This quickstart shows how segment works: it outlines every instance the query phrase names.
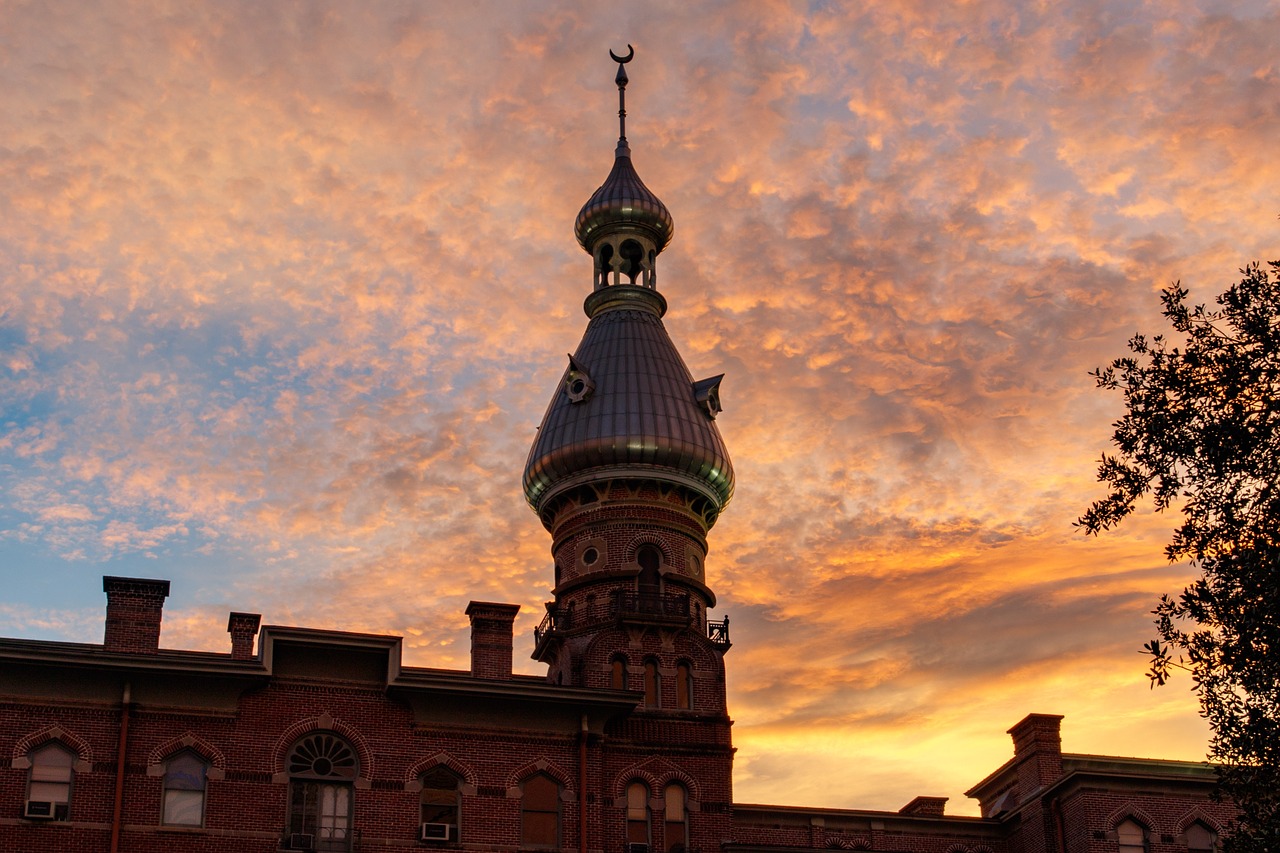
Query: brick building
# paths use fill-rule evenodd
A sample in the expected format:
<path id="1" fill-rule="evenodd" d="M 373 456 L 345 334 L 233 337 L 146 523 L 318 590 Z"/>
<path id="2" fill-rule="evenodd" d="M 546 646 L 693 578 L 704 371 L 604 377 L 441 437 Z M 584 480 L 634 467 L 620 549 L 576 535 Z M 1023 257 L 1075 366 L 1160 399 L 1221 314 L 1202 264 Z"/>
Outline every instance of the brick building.
<path id="1" fill-rule="evenodd" d="M 514 604 L 471 602 L 472 654 L 469 672 L 403 666 L 400 637 L 262 625 L 254 613 L 229 614 L 229 653 L 162 649 L 161 626 L 168 581 L 107 576 L 104 642 L 100 645 L 0 639 L 0 851 L 216 851 L 571 850 L 606 853 L 754 853 L 819 848 L 936 853 L 1164 853 L 1211 850 L 1232 813 L 1210 799 L 1213 770 L 1201 764 L 1062 754 L 1058 716 L 1031 715 L 1013 727 L 1014 757 L 971 789 L 984 817 L 947 817 L 943 798 L 920 796 L 895 813 L 733 803 L 731 723 L 724 694 L 728 623 L 708 617 L 717 600 L 706 576 L 707 534 L 733 495 L 734 473 L 717 425 L 720 376 L 695 381 L 661 323 L 668 304 L 657 288 L 656 260 L 671 238 L 672 216 L 634 171 L 623 125 L 611 173 L 577 216 L 575 235 L 593 260 L 587 331 L 556 386 L 524 471 L 524 494 L 553 539 L 554 597 L 534 638 L 534 657 L 548 666 L 545 678 L 512 674 Z M 627 82 L 624 59 L 617 76 L 621 101 Z"/>

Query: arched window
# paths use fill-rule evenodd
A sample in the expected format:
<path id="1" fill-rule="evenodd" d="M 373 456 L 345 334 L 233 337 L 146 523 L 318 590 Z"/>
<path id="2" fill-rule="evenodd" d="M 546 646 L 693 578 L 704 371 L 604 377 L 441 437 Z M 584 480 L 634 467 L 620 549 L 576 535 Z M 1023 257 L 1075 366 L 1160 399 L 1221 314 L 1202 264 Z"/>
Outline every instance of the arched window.
<path id="1" fill-rule="evenodd" d="M 690 665 L 684 661 L 676 665 L 676 703 L 678 709 L 690 709 L 692 705 L 692 696 L 693 690 L 692 671 Z"/>
<path id="2" fill-rule="evenodd" d="M 163 782 L 162 823 L 166 825 L 201 826 L 203 822 L 208 763 L 199 755 L 189 750 L 184 750 L 173 755 L 166 761 Z"/>
<path id="3" fill-rule="evenodd" d="M 632 781 L 627 788 L 626 834 L 628 843 L 649 844 L 650 840 L 650 820 L 649 803 L 650 793 L 647 785 L 639 781 Z"/>
<path id="4" fill-rule="evenodd" d="M 660 675 L 657 662 L 653 658 L 644 662 L 644 703 L 646 707 L 655 708 L 660 707 L 661 698 Z"/>
<path id="5" fill-rule="evenodd" d="M 288 826 L 290 835 L 311 836 L 309 847 L 318 852 L 351 850 L 352 830 L 353 783 L 360 771 L 356 754 L 347 742 L 331 732 L 318 732 L 301 739 L 290 751 L 286 764 L 290 779 L 289 817 Z M 303 843 L 306 839 L 300 838 L 296 842 Z"/>
<path id="6" fill-rule="evenodd" d="M 1203 823 L 1197 821 L 1188 827 L 1185 834 L 1187 846 L 1189 853 L 1214 853 L 1217 849 L 1217 834 Z"/>
<path id="7" fill-rule="evenodd" d="M 30 764 L 26 816 L 68 821 L 76 754 L 57 741 L 47 743 L 27 753 Z"/>
<path id="8" fill-rule="evenodd" d="M 638 579 L 638 592 L 642 595 L 656 595 L 660 590 L 660 579 L 661 553 L 655 546 L 646 545 L 641 547 L 637 553 L 637 561 L 640 567 L 640 573 Z"/>
<path id="9" fill-rule="evenodd" d="M 1147 848 L 1145 828 L 1132 819 L 1127 819 L 1117 826 L 1116 834 L 1120 853 L 1146 853 Z"/>
<path id="10" fill-rule="evenodd" d="M 543 773 L 537 773 L 524 781 L 521 805 L 521 841 L 525 845 L 552 847 L 559 846 L 560 826 L 560 786 L 555 780 Z"/>
<path id="11" fill-rule="evenodd" d="M 624 656 L 618 655 L 612 659 L 611 663 L 610 684 L 611 688 L 620 690 L 626 688 L 626 660 Z"/>
<path id="12" fill-rule="evenodd" d="M 424 830 L 424 837 L 437 838 L 441 840 L 460 841 L 461 778 L 447 767 L 437 766 L 421 777 L 422 789 L 420 797 L 422 823 L 431 825 L 431 830 Z"/>
<path id="13" fill-rule="evenodd" d="M 688 826 L 687 791 L 681 784 L 674 783 L 667 786 L 664 791 L 664 824 L 665 848 L 668 853 L 683 853 L 688 843 Z"/>

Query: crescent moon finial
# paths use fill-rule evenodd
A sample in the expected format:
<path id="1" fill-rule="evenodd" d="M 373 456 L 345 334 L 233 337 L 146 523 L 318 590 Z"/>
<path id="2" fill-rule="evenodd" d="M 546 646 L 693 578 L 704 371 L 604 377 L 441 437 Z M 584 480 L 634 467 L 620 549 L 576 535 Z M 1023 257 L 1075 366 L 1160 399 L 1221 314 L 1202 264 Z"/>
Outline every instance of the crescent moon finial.
<path id="1" fill-rule="evenodd" d="M 628 54 L 624 57 L 620 57 L 611 50 L 610 48 L 609 53 L 612 59 L 620 64 L 625 64 L 631 61 L 634 56 L 634 49 L 631 44 L 628 44 Z"/>

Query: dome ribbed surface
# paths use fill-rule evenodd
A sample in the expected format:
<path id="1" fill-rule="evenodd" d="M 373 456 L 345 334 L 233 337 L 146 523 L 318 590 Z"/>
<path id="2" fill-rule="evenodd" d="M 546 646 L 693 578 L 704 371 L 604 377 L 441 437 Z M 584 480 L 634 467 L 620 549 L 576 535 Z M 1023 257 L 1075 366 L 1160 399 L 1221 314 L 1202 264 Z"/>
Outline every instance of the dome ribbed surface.
<path id="1" fill-rule="evenodd" d="M 597 238 L 618 228 L 628 226 L 643 229 L 652 237 L 657 251 L 661 252 L 669 244 L 673 231 L 673 220 L 669 211 L 660 199 L 646 187 L 638 175 L 625 148 L 621 148 L 609 175 L 581 209 L 575 223 L 575 234 L 581 246 L 590 253 Z"/>
<path id="2" fill-rule="evenodd" d="M 584 402 L 572 403 L 561 385 L 553 396 L 525 466 L 523 485 L 528 502 L 537 510 L 545 497 L 560 487 L 622 476 L 665 480 L 694 487 L 723 508 L 733 495 L 734 477 L 727 450 L 715 424 L 695 401 L 690 373 L 657 315 L 643 309 L 606 310 L 591 319 L 574 358 L 595 382 L 595 390 Z"/>

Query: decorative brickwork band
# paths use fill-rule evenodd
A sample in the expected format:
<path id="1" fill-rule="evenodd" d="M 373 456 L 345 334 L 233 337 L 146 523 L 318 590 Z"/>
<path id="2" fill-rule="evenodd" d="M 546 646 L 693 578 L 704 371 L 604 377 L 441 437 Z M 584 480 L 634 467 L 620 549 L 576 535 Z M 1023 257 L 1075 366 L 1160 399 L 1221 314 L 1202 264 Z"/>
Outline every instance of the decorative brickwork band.
<path id="1" fill-rule="evenodd" d="M 471 673 L 473 677 L 500 680 L 510 680 L 512 673 L 513 638 L 513 624 L 520 605 L 471 601 L 465 612 L 470 618 L 472 630 Z"/>
<path id="2" fill-rule="evenodd" d="M 232 658 L 236 660 L 252 660 L 254 656 L 254 641 L 260 627 L 261 619 L 260 614 L 256 614 L 237 612 L 230 612 L 227 630 L 231 634 L 232 644 Z"/>
<path id="3" fill-rule="evenodd" d="M 145 579 L 103 576 L 103 589 L 107 596 L 104 648 L 111 652 L 143 654 L 154 654 L 158 651 L 163 604 L 170 592 L 170 582 L 166 580 Z"/>

